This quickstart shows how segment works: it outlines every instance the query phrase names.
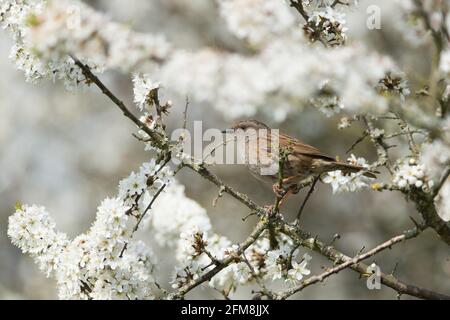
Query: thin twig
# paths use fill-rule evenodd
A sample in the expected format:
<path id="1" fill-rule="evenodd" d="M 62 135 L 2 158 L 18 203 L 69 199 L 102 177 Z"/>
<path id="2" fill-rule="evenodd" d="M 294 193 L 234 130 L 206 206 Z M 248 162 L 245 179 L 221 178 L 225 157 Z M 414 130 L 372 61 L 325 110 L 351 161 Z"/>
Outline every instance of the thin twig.
<path id="1" fill-rule="evenodd" d="M 308 200 L 314 191 L 315 186 L 318 181 L 320 177 L 321 176 L 316 176 L 305 198 L 297 214 L 296 221 L 297 221 L 297 225 L 300 225 L 300 219 L 303 211 L 305 207 Z"/>
<path id="2" fill-rule="evenodd" d="M 364 131 L 363 135 L 356 140 L 345 153 L 346 154 L 347 154 L 351 151 L 360 143 L 369 135 L 369 132 L 368 131 Z"/>
<path id="3" fill-rule="evenodd" d="M 302 0 L 291 0 L 290 2 L 290 6 L 296 9 L 304 19 L 307 23 L 309 21 L 309 17 L 305 10 L 303 6 Z"/>
<path id="4" fill-rule="evenodd" d="M 152 199 L 144 211 L 140 216 L 132 231 L 132 233 L 130 237 L 132 237 L 134 233 L 138 230 L 140 224 L 146 214 L 150 209 L 153 204 L 157 198 L 162 192 L 166 186 L 166 184 L 163 185 L 163 186 L 159 188 L 159 189 L 153 197 Z M 119 256 L 121 259 L 123 255 L 128 246 L 128 242 L 126 242 L 122 248 L 121 252 L 120 252 Z"/>
<path id="5" fill-rule="evenodd" d="M 158 190 L 148 205 L 144 211 L 141 215 L 134 228 L 133 227 L 133 232 L 136 232 L 138 229 L 141 222 L 151 208 L 153 204 L 161 193 L 162 193 L 165 188 L 166 188 L 167 184 L 163 184 Z"/>
<path id="6" fill-rule="evenodd" d="M 188 108 L 190 103 L 189 100 L 188 96 L 186 96 L 185 107 L 183 114 L 183 129 L 185 130 L 187 127 Z"/>
<path id="7" fill-rule="evenodd" d="M 376 128 L 375 127 L 372 121 L 367 119 L 368 118 L 363 116 L 361 117 L 367 127 L 370 136 L 372 141 L 376 147 L 377 151 L 378 158 L 379 158 L 376 164 L 378 166 L 386 166 L 386 167 L 392 175 L 394 171 L 390 162 L 389 158 L 388 151 L 391 146 L 385 143 L 382 137 L 383 136 L 378 136 L 374 134 Z"/>
<path id="8" fill-rule="evenodd" d="M 267 288 L 264 283 L 259 274 L 257 274 L 253 267 L 247 258 L 245 254 L 245 252 L 243 252 L 242 255 L 242 261 L 246 264 L 250 271 L 250 272 L 255 280 L 257 282 L 261 289 L 260 293 L 261 293 L 270 299 L 273 299 L 273 293 L 269 290 Z"/>

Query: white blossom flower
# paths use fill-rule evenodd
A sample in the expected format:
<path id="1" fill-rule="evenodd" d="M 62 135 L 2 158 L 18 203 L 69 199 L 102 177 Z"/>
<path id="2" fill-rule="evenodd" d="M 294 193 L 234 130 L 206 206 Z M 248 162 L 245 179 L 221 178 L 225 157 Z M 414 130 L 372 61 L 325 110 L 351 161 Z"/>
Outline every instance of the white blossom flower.
<path id="1" fill-rule="evenodd" d="M 143 192 L 147 185 L 147 180 L 145 176 L 141 174 L 137 174 L 133 171 L 128 177 L 120 181 L 119 186 L 119 196 L 125 199 L 128 196 L 132 196 L 137 195 Z"/>
<path id="2" fill-rule="evenodd" d="M 151 91 L 159 89 L 160 84 L 157 82 L 152 82 L 148 74 L 139 75 L 141 74 L 135 74 L 132 79 L 134 86 L 134 101 L 140 111 L 143 111 L 145 107 L 152 105 L 151 95 Z"/>
<path id="3" fill-rule="evenodd" d="M 10 217 L 9 221 L 8 234 L 16 245 L 34 258 L 43 272 L 57 279 L 60 299 L 139 299 L 154 298 L 154 294 L 157 287 L 154 282 L 153 272 L 156 261 L 152 252 L 144 243 L 131 239 L 136 219 L 128 215 L 129 208 L 121 198 L 106 198 L 97 209 L 96 220 L 88 231 L 72 240 L 68 240 L 66 235 L 55 231 L 55 224 L 43 207 L 34 206 L 19 206 L 15 214 Z M 143 169 L 148 171 L 150 165 L 144 165 Z"/>
<path id="4" fill-rule="evenodd" d="M 299 263 L 292 261 L 292 267 L 293 268 L 288 271 L 288 279 L 293 282 L 297 283 L 303 279 L 303 277 L 308 275 L 312 272 L 310 270 L 306 268 L 307 262 L 306 258 L 304 260 Z"/>
<path id="5" fill-rule="evenodd" d="M 277 280 L 282 278 L 284 274 L 283 271 L 283 267 L 279 260 L 282 258 L 285 253 L 279 250 L 274 250 L 268 252 L 266 260 L 265 259 L 267 273 L 271 280 Z"/>
<path id="6" fill-rule="evenodd" d="M 339 192 L 342 185 L 348 184 L 347 183 L 349 179 L 348 177 L 343 175 L 341 170 L 335 170 L 337 171 L 328 172 L 326 176 L 323 178 L 323 182 L 327 184 L 331 184 L 332 190 L 333 190 L 333 194 Z"/>
<path id="7" fill-rule="evenodd" d="M 344 192 L 354 192 L 369 186 L 368 182 L 370 178 L 365 176 L 363 171 L 345 174 L 340 170 L 335 170 L 337 171 L 328 172 L 326 176 L 324 177 L 323 182 L 331 185 L 334 194 Z M 347 160 L 350 164 L 360 166 L 364 168 L 368 168 L 368 165 L 365 159 L 361 157 L 357 158 L 354 154 L 350 154 L 352 155 Z"/>
<path id="8" fill-rule="evenodd" d="M 340 120 L 339 124 L 338 125 L 338 129 L 343 130 L 341 129 L 349 128 L 351 125 L 351 123 L 348 117 L 342 117 Z"/>

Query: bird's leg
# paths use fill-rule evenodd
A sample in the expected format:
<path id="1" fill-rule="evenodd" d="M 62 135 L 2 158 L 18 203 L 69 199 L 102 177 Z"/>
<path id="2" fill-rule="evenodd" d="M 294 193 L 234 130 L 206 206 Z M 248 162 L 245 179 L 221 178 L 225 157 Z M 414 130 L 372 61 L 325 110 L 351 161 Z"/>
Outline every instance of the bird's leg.
<path id="1" fill-rule="evenodd" d="M 277 183 L 272 186 L 272 188 L 278 200 L 279 198 L 278 207 L 279 207 L 283 206 L 282 205 L 287 199 L 291 194 L 295 194 L 298 193 L 299 189 L 298 189 L 297 185 L 291 185 L 286 188 L 280 187 L 278 183 Z"/>
<path id="2" fill-rule="evenodd" d="M 264 207 L 270 216 L 271 216 L 276 213 L 275 211 L 280 208 L 284 198 L 288 195 L 288 190 L 282 187 L 281 188 L 279 183 L 275 183 L 272 187 L 274 193 L 277 199 L 276 204 L 265 205 Z"/>
<path id="3" fill-rule="evenodd" d="M 272 188 L 274 193 L 275 194 L 277 198 L 281 199 L 286 195 L 287 191 L 284 187 L 280 186 L 281 185 L 277 182 L 278 183 L 273 184 Z"/>
<path id="4" fill-rule="evenodd" d="M 290 194 L 298 192 L 296 185 L 291 185 L 286 188 L 280 187 L 280 183 L 275 183 L 272 187 L 275 194 L 277 198 L 276 204 L 269 205 L 265 207 L 268 213 L 269 217 L 276 215 L 281 219 L 283 218 L 279 211 L 279 210 L 286 200 Z M 269 227 L 269 234 L 270 246 L 271 250 L 277 249 L 279 245 L 277 240 L 274 226 L 270 222 Z"/>
<path id="5" fill-rule="evenodd" d="M 282 206 L 285 202 L 289 196 L 289 195 L 298 193 L 299 189 L 297 185 L 292 183 L 294 180 L 298 179 L 298 174 L 290 177 L 282 179 L 282 180 L 272 185 L 273 191 L 277 199 L 276 204 L 266 205 L 265 208 L 270 215 L 276 214 Z M 282 187 L 286 185 L 288 187 Z"/>
<path id="6" fill-rule="evenodd" d="M 292 185 L 295 181 L 295 180 L 299 179 L 300 175 L 293 175 L 293 176 L 286 178 L 282 180 L 282 183 L 286 185 Z"/>
<path id="7" fill-rule="evenodd" d="M 296 175 L 289 177 L 281 180 L 281 186 L 279 182 L 273 184 L 272 188 L 274 192 L 274 193 L 278 198 L 282 198 L 286 196 L 289 193 L 297 194 L 299 190 L 296 184 L 293 184 L 293 181 L 297 180 L 299 176 L 300 175 Z M 285 185 L 289 187 L 286 188 L 282 187 Z"/>

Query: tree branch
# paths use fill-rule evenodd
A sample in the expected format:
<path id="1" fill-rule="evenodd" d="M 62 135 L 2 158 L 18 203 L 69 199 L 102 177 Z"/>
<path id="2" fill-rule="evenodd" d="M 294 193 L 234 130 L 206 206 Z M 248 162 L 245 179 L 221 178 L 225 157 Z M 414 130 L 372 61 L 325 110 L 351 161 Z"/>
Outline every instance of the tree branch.
<path id="1" fill-rule="evenodd" d="M 303 0 L 291 0 L 290 2 L 290 6 L 296 9 L 304 19 L 307 23 L 309 19 L 309 17 L 305 10 L 301 1 Z"/>
<path id="2" fill-rule="evenodd" d="M 352 261 L 352 258 L 338 251 L 331 246 L 327 245 L 316 237 L 312 237 L 309 233 L 305 232 L 300 229 L 284 224 L 282 225 L 282 231 L 303 246 L 319 253 L 335 263 Z M 393 289 L 399 294 L 405 294 L 417 297 L 423 299 L 448 299 L 448 296 L 426 289 L 404 283 L 392 275 L 381 273 L 380 277 L 381 279 L 381 283 Z M 353 262 L 349 267 L 363 276 L 368 274 L 368 270 L 369 266 L 361 262 L 354 264 Z M 405 238 L 404 240 L 417 236 L 416 231 L 413 229 L 404 234 Z"/>
<path id="3" fill-rule="evenodd" d="M 391 247 L 396 244 L 415 237 L 422 231 L 420 228 L 414 228 L 414 229 L 407 231 L 401 235 L 392 238 L 377 246 L 371 250 L 363 254 L 358 255 L 353 258 L 348 260 L 333 268 L 321 274 L 310 277 L 302 282 L 301 284 L 293 288 L 287 290 L 277 295 L 275 299 L 285 299 L 309 286 L 322 281 L 328 277 L 354 265 L 361 261 L 371 257 L 384 250 Z M 438 298 L 446 299 L 450 299 L 450 296 L 436 294 Z"/>
<path id="4" fill-rule="evenodd" d="M 161 148 L 165 150 L 166 144 L 161 135 L 157 132 L 152 130 L 142 122 L 127 108 L 125 104 L 110 91 L 100 80 L 95 74 L 93 74 L 89 67 L 84 64 L 78 59 L 73 55 L 68 55 L 73 59 L 75 63 L 82 71 L 86 78 L 93 82 L 114 104 L 120 108 L 124 115 L 137 125 L 138 127 L 150 136 L 155 145 Z"/>

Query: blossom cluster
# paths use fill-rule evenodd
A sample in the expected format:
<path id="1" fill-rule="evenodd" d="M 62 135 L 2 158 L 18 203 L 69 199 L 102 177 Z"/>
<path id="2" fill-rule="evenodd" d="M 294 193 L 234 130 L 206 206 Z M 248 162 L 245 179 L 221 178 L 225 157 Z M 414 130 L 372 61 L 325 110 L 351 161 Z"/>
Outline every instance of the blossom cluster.
<path id="1" fill-rule="evenodd" d="M 273 41 L 261 50 L 259 54 L 251 57 L 233 54 L 219 53 L 208 48 L 196 53 L 182 51 L 176 52 L 162 69 L 161 80 L 175 90 L 183 94 L 192 93 L 194 98 L 199 101 L 210 103 L 219 111 L 228 110 L 223 114 L 228 118 L 247 117 L 253 115 L 259 110 L 271 114 L 276 121 L 283 121 L 290 112 L 301 111 L 302 106 L 317 98 L 322 99 L 325 103 L 317 105 L 322 100 L 316 100 L 315 105 L 320 109 L 330 109 L 330 101 L 334 101 L 333 108 L 337 112 L 342 109 L 350 113 L 360 113 L 368 110 L 374 113 L 384 113 L 387 109 L 387 101 L 375 88 L 380 79 L 388 72 L 396 69 L 394 63 L 389 59 L 372 52 L 360 45 L 341 47 L 331 51 L 324 48 L 308 46 L 294 39 L 279 39 Z M 293 63 L 299 56 L 303 59 L 301 64 Z M 216 73 L 221 73 L 223 77 L 216 77 Z M 186 70 L 182 75 L 177 70 Z M 327 65 L 335 65 L 331 70 Z"/>
<path id="2" fill-rule="evenodd" d="M 154 70 L 156 65 L 161 66 L 159 79 L 182 95 L 188 95 L 198 101 L 208 103 L 229 118 L 251 116 L 260 110 L 272 114 L 277 121 L 283 121 L 289 112 L 295 111 L 312 101 L 314 105 L 326 113 L 336 113 L 343 109 L 347 112 L 356 113 L 369 110 L 379 114 L 387 109 L 387 100 L 374 89 L 377 84 L 389 71 L 396 71 L 396 65 L 386 57 L 369 51 L 360 43 L 355 42 L 347 46 L 333 50 L 308 44 L 303 38 L 302 32 L 295 31 L 294 12 L 287 3 L 278 0 L 262 1 L 243 1 L 233 0 L 219 1 L 219 9 L 231 32 L 255 45 L 254 52 L 249 55 L 206 48 L 195 51 L 176 49 L 160 35 L 142 34 L 131 31 L 128 27 L 113 22 L 106 16 L 75 0 L 21 1 L 7 0 L 1 12 L 3 26 L 11 31 L 15 40 L 12 56 L 29 80 L 48 78 L 62 79 L 69 88 L 84 83 L 86 79 L 67 54 L 72 53 L 99 72 L 109 68 L 130 71 L 138 69 Z M 324 1 L 304 1 L 304 6 L 311 18 L 310 23 L 321 25 L 327 41 L 335 41 L 336 37 L 344 39 L 344 11 Z M 303 63 L 292 63 L 300 57 Z M 328 65 L 336 66 L 330 69 Z"/>
<path id="3" fill-rule="evenodd" d="M 152 36 L 133 32 L 126 26 L 113 22 L 107 17 L 79 1 L 61 0 L 4 0 L 0 8 L 0 20 L 4 28 L 11 32 L 15 42 L 11 52 L 11 57 L 16 63 L 18 68 L 24 71 L 28 81 L 36 81 L 43 78 L 63 79 L 67 87 L 72 88 L 86 81 L 81 71 L 67 55 L 75 54 L 82 60 L 89 63 L 94 70 L 101 71 L 105 68 L 114 68 L 122 70 L 133 70 L 138 64 L 153 63 L 163 60 L 171 50 L 171 45 L 160 35 Z"/>
<path id="4" fill-rule="evenodd" d="M 261 46 L 277 37 L 293 31 L 295 24 L 295 15 L 283 1 L 277 0 L 220 0 L 218 2 L 220 11 L 222 18 L 226 21 L 229 31 L 238 37 L 247 41 L 254 46 Z"/>
<path id="5" fill-rule="evenodd" d="M 344 44 L 347 37 L 345 33 L 348 30 L 345 26 L 345 15 L 337 11 L 330 7 L 327 7 L 325 11 L 314 11 L 308 20 L 308 23 L 304 27 L 304 31 L 306 35 L 312 42 L 321 41 L 333 46 L 338 46 Z"/>
<path id="6" fill-rule="evenodd" d="M 121 199 L 105 199 L 97 210 L 97 219 L 87 233 L 81 235 L 70 241 L 65 234 L 55 230 L 55 224 L 43 207 L 31 206 L 21 206 L 9 220 L 8 234 L 14 244 L 33 257 L 41 270 L 49 276 L 54 276 L 57 281 L 60 299 L 138 299 L 153 298 L 157 292 L 154 282 L 153 272 L 156 262 L 152 251 L 141 242 L 129 240 L 131 218 L 127 214 L 128 208 Z M 121 254 L 123 246 L 127 244 L 127 250 Z"/>
<path id="7" fill-rule="evenodd" d="M 388 73 L 385 77 L 380 80 L 377 86 L 381 93 L 391 93 L 398 94 L 404 100 L 406 96 L 410 95 L 410 90 L 407 82 L 404 78 L 404 76 L 400 74 L 396 74 Z"/>
<path id="8" fill-rule="evenodd" d="M 428 193 L 432 188 L 434 184 L 433 180 L 429 179 L 426 174 L 425 165 L 418 163 L 416 159 L 412 158 L 406 162 L 400 163 L 394 175 L 393 180 L 394 185 L 395 185 L 401 189 L 408 190 L 411 188 L 415 188 L 420 189 Z"/>
<path id="9" fill-rule="evenodd" d="M 9 218 L 8 234 L 14 244 L 33 257 L 41 270 L 49 276 L 54 276 L 58 284 L 60 299 L 153 299 L 160 293 L 155 281 L 154 273 L 156 266 L 156 258 L 151 249 L 142 242 L 132 239 L 137 223 L 146 212 L 146 204 L 143 198 L 153 197 L 158 187 L 170 183 L 171 175 L 168 169 L 161 168 L 153 161 L 142 165 L 138 173 L 133 173 L 119 183 L 119 195 L 115 198 L 106 198 L 97 209 L 96 220 L 88 231 L 71 240 L 63 233 L 56 231 L 55 223 L 43 207 L 22 205 L 18 207 L 16 213 Z"/>
<path id="10" fill-rule="evenodd" d="M 349 173 L 345 173 L 341 170 L 335 170 L 337 171 L 328 172 L 323 181 L 323 182 L 332 186 L 333 193 L 350 192 L 354 192 L 364 188 L 368 187 L 371 179 L 370 177 L 364 176 L 364 171 Z M 347 159 L 348 163 L 353 165 L 360 166 L 364 168 L 369 168 L 367 161 L 361 157 L 357 158 L 354 154 L 351 154 L 350 158 Z"/>

